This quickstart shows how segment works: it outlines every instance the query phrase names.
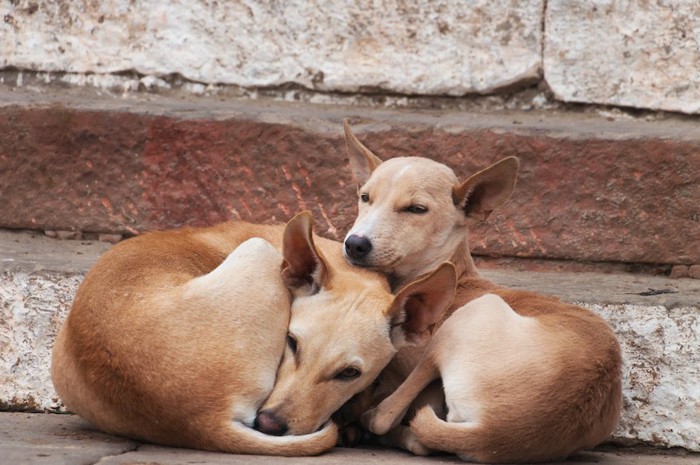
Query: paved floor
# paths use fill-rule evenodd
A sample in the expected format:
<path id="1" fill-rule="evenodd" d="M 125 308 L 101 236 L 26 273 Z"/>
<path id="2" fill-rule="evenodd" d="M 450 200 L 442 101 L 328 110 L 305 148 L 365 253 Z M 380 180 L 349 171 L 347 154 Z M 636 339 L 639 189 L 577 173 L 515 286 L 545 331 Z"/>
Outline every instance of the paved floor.
<path id="1" fill-rule="evenodd" d="M 291 458 L 235 455 L 153 446 L 107 435 L 90 429 L 85 422 L 75 416 L 64 415 L 15 413 L 0 413 L 0 465 L 86 465 L 90 464 L 111 465 L 262 464 L 319 464 L 339 465 L 358 464 L 381 465 L 416 464 L 445 464 L 462 462 L 451 456 L 416 457 L 400 451 L 367 448 L 349 449 L 337 448 L 319 457 Z M 582 453 L 570 459 L 567 463 L 613 465 L 633 464 L 638 465 L 700 465 L 700 454 L 689 454 L 683 451 L 608 447 L 600 450 Z"/>

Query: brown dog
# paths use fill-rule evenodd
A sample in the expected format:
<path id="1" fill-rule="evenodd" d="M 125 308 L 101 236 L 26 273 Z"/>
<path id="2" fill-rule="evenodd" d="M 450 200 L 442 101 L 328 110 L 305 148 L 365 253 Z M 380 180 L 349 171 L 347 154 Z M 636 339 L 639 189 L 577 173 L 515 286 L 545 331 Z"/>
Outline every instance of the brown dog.
<path id="1" fill-rule="evenodd" d="M 608 325 L 592 312 L 547 296 L 502 288 L 479 277 L 468 250 L 469 217 L 483 219 L 509 199 L 515 184 L 519 161 L 511 156 L 461 182 L 446 165 L 418 157 L 400 157 L 383 162 L 356 139 L 346 122 L 345 131 L 352 169 L 359 186 L 359 216 L 345 239 L 345 253 L 350 263 L 386 273 L 396 288 L 449 260 L 456 265 L 459 278 L 456 298 L 427 350 L 402 349 L 382 375 L 378 396 L 390 396 L 363 417 L 363 423 L 376 434 L 388 433 L 404 447 L 419 453 L 427 453 L 426 447 L 456 453 L 464 458 L 484 462 L 522 462 L 560 459 L 578 450 L 595 446 L 609 436 L 617 423 L 621 406 L 621 357 L 618 342 Z M 420 390 L 438 377 L 442 377 L 447 408 L 447 422 L 439 418 L 430 408 L 423 408 L 412 422 L 410 434 L 397 425 Z"/>
<path id="2" fill-rule="evenodd" d="M 454 294 L 455 270 L 447 266 L 414 283 L 393 297 L 383 276 L 348 265 L 343 258 L 340 243 L 312 236 L 310 214 L 299 214 L 285 226 L 265 226 L 233 221 L 215 227 L 150 233 L 119 243 L 99 259 L 79 289 L 72 308 L 60 331 L 53 352 L 52 377 L 57 391 L 67 406 L 104 431 L 161 444 L 238 453 L 290 455 L 318 454 L 336 445 L 337 427 L 327 422 L 332 413 L 350 397 L 370 384 L 402 345 L 422 337 L 435 314 L 445 309 Z"/>

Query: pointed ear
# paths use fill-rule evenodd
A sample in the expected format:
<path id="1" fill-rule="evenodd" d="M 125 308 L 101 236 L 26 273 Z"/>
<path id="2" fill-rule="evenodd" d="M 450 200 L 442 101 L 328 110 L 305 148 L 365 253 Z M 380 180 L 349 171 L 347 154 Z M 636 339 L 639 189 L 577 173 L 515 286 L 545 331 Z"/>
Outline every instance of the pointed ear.
<path id="1" fill-rule="evenodd" d="M 344 127 L 345 139 L 349 154 L 349 160 L 352 172 L 356 181 L 360 186 L 365 184 L 371 174 L 382 161 L 361 143 L 352 132 L 347 119 L 343 121 Z"/>
<path id="2" fill-rule="evenodd" d="M 391 319 L 391 339 L 394 346 L 399 349 L 402 345 L 423 345 L 430 340 L 435 324 L 442 320 L 445 312 L 453 300 L 456 288 L 456 271 L 453 263 L 445 262 L 433 272 L 407 285 L 398 292 L 387 312 Z"/>
<path id="3" fill-rule="evenodd" d="M 310 212 L 305 211 L 298 214 L 287 223 L 283 237 L 283 248 L 282 279 L 295 296 L 302 295 L 310 295 L 315 293 L 326 284 L 329 278 L 329 272 L 326 262 L 314 245 L 312 233 L 312 226 L 313 220 Z"/>
<path id="4" fill-rule="evenodd" d="M 464 211 L 465 215 L 479 218 L 483 220 L 487 219 L 491 212 L 502 205 L 510 198 L 515 186 L 519 165 L 519 160 L 512 156 L 506 158 L 475 174 L 469 178 L 463 183 L 453 188 L 453 199 L 455 204 Z"/>

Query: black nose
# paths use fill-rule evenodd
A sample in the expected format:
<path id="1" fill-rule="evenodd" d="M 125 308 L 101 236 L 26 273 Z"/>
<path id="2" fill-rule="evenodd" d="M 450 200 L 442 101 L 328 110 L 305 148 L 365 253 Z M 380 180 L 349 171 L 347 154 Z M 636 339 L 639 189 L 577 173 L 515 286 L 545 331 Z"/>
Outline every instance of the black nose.
<path id="1" fill-rule="evenodd" d="M 282 436 L 287 432 L 288 428 L 287 423 L 268 410 L 264 410 L 259 412 L 254 421 L 254 428 L 261 432 L 269 435 Z"/>
<path id="2" fill-rule="evenodd" d="M 348 237 L 345 241 L 345 251 L 348 256 L 353 259 L 361 259 L 368 255 L 372 248 L 372 244 L 366 237 L 353 234 Z"/>

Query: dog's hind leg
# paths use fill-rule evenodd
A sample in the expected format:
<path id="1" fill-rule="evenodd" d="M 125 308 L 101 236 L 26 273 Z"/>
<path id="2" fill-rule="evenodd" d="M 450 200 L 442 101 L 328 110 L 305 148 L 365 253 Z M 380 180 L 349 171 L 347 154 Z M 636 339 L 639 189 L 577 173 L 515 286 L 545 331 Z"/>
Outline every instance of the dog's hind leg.
<path id="1" fill-rule="evenodd" d="M 375 408 L 364 413 L 361 419 L 362 426 L 374 433 L 380 435 L 385 434 L 391 429 L 400 423 L 414 400 L 426 386 L 439 377 L 439 373 L 430 356 L 430 349 L 428 348 L 421 361 L 401 385 L 390 396 L 385 399 Z"/>

